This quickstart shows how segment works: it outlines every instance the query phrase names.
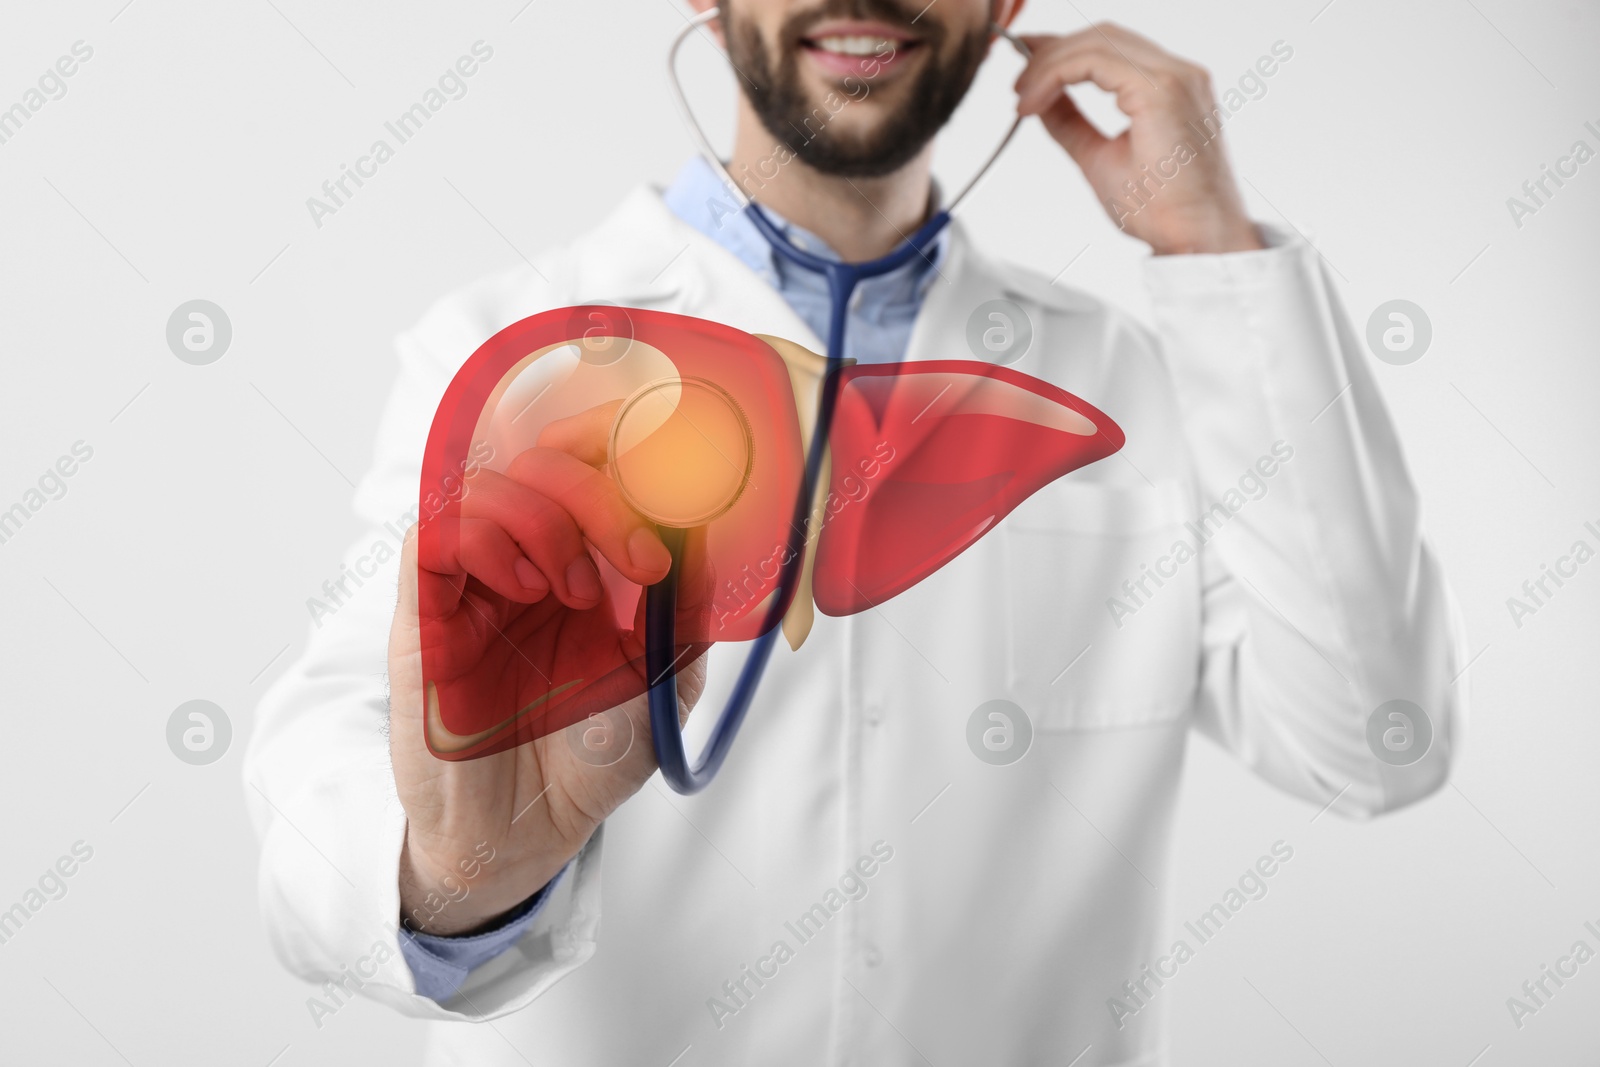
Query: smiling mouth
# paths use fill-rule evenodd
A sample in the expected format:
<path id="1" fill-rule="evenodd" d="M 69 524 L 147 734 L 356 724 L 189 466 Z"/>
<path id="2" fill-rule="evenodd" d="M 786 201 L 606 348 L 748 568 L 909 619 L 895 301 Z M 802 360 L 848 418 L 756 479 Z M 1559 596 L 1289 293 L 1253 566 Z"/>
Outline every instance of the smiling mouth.
<path id="1" fill-rule="evenodd" d="M 826 25 L 799 39 L 800 47 L 812 61 L 826 73 L 838 77 L 848 76 L 879 78 L 905 62 L 907 58 L 924 47 L 921 40 L 907 33 L 882 26 L 830 26 Z"/>
<path id="2" fill-rule="evenodd" d="M 802 38 L 802 43 L 805 47 L 837 55 L 864 57 L 874 55 L 884 55 L 898 48 L 918 45 L 916 41 L 870 35 L 831 34 L 824 36 Z"/>

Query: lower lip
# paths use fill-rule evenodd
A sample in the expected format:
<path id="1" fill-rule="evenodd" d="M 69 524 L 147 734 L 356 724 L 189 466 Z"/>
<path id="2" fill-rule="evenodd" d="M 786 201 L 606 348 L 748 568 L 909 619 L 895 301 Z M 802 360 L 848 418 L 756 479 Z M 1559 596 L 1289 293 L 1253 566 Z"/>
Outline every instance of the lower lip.
<path id="1" fill-rule="evenodd" d="M 918 48 L 919 42 L 902 42 L 886 53 L 861 56 L 830 52 L 808 45 L 802 45 L 802 50 L 825 72 L 836 77 L 879 78 L 889 73 L 904 61 L 910 52 Z"/>

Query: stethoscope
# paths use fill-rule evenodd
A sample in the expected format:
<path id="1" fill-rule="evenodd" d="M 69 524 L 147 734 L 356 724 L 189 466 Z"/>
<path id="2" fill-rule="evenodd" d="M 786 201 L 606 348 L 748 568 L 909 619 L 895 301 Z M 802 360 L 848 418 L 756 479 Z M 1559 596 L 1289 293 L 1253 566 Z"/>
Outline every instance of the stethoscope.
<path id="1" fill-rule="evenodd" d="M 688 102 L 676 70 L 676 58 L 684 40 L 719 15 L 715 7 L 694 16 L 672 42 L 667 59 L 668 79 L 674 98 L 699 152 L 721 176 L 747 217 L 779 256 L 795 266 L 821 275 L 827 282 L 831 301 L 826 354 L 826 370 L 820 386 L 816 420 L 789 535 L 788 552 L 761 636 L 755 639 L 728 700 L 713 727 L 700 760 L 691 765 L 680 728 L 676 671 L 684 652 L 675 652 L 675 617 L 685 530 L 664 528 L 660 531 L 674 561 L 665 579 L 648 588 L 646 600 L 646 663 L 649 709 L 655 751 L 664 779 L 678 793 L 693 794 L 708 785 L 725 759 L 755 695 L 771 655 L 779 629 L 777 625 L 787 607 L 803 565 L 809 514 L 826 449 L 838 388 L 838 375 L 832 372 L 843 364 L 850 300 L 860 282 L 894 271 L 915 256 L 922 256 L 952 219 L 952 213 L 995 163 L 1020 125 L 1020 117 L 1011 124 L 1002 141 L 960 192 L 888 255 L 867 262 L 849 263 L 825 259 L 797 247 L 762 208 L 743 191 L 713 149 Z M 991 28 L 1028 58 L 1028 46 L 998 23 Z"/>

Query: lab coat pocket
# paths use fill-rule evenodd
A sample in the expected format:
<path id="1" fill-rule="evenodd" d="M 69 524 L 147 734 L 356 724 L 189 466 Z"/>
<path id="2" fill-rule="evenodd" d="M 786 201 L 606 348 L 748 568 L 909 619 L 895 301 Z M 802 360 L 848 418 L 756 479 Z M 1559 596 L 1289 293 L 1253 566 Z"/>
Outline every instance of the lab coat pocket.
<path id="1" fill-rule="evenodd" d="M 1174 720 L 1186 712 L 1196 683 L 1200 632 L 1199 566 L 1194 539 L 1185 528 L 1182 484 L 1175 480 L 1129 486 L 1112 486 L 1064 479 L 1043 488 L 1015 511 L 1006 522 L 1009 679 L 1018 702 L 1043 729 L 1104 729 L 1158 724 Z"/>

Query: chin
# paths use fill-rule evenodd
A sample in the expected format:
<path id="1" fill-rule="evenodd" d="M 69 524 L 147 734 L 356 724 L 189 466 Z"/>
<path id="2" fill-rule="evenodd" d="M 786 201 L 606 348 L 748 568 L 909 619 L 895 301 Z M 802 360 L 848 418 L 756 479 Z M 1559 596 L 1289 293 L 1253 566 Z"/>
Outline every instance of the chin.
<path id="1" fill-rule="evenodd" d="M 834 146 L 853 152 L 870 151 L 873 145 L 883 140 L 885 131 L 891 123 L 891 116 L 881 113 L 876 114 L 850 116 L 852 121 L 846 122 L 843 115 L 837 116 L 820 135 Z"/>

